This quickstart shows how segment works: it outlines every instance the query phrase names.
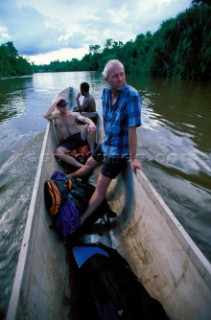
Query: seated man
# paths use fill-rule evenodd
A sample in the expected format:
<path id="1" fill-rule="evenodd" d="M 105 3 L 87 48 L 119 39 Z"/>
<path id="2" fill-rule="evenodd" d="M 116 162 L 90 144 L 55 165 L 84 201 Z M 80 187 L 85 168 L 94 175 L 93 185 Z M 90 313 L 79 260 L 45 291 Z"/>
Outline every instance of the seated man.
<path id="1" fill-rule="evenodd" d="M 86 82 L 82 82 L 80 86 L 80 92 L 77 96 L 76 99 L 77 103 L 77 107 L 74 107 L 73 111 L 82 112 L 96 112 L 96 105 L 95 100 L 92 94 L 89 93 L 89 84 Z M 85 97 L 84 98 L 82 104 L 81 104 L 79 99 L 81 95 Z"/>
<path id="2" fill-rule="evenodd" d="M 44 114 L 44 117 L 49 120 L 51 119 L 55 119 L 57 128 L 59 134 L 63 140 L 61 144 L 57 147 L 55 151 L 55 155 L 60 159 L 69 164 L 79 168 L 83 166 L 80 162 L 68 154 L 72 149 L 85 145 L 88 141 L 89 148 L 91 153 L 94 151 L 96 127 L 94 123 L 90 118 L 84 117 L 77 112 L 67 111 L 67 102 L 61 97 L 57 97 L 50 106 Z M 85 124 L 82 130 L 79 129 L 78 123 Z M 57 107 L 59 112 L 54 112 Z"/>

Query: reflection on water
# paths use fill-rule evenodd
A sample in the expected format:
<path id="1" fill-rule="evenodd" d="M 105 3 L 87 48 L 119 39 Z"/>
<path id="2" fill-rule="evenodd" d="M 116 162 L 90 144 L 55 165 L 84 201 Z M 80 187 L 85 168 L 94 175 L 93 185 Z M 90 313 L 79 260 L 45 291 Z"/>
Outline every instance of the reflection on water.
<path id="1" fill-rule="evenodd" d="M 176 80 L 172 80 L 150 79 L 150 88 L 148 88 L 149 83 L 140 81 L 143 79 L 133 77 L 131 80 L 134 86 L 140 88 L 143 96 L 143 128 L 147 135 L 147 142 L 152 151 L 154 156 L 154 160 L 166 166 L 172 166 L 188 174 L 200 174 L 202 172 L 210 176 L 211 172 L 210 159 L 211 146 L 210 142 L 211 136 L 211 120 L 210 95 L 211 83 L 197 83 L 193 82 L 189 83 Z M 150 136 L 154 140 L 150 141 Z M 151 141 L 152 147 L 150 147 Z"/>
<path id="2" fill-rule="evenodd" d="M 143 164 L 145 172 L 153 184 L 179 220 L 207 257 L 211 260 L 211 217 L 210 213 L 211 203 L 211 112 L 210 104 L 211 98 L 211 83 L 205 82 L 189 82 L 174 80 L 155 78 L 142 78 L 135 76 L 130 76 L 126 79 L 141 91 L 143 100 L 142 127 L 139 131 L 139 152 L 142 156 Z"/>
<path id="3" fill-rule="evenodd" d="M 211 185 L 210 181 L 211 171 L 211 132 L 210 83 L 188 82 L 173 80 L 165 80 L 158 78 L 140 77 L 129 74 L 127 81 L 139 90 L 142 96 L 142 127 L 138 129 L 138 151 L 137 158 L 142 161 L 145 173 L 176 216 L 206 256 L 211 260 L 211 216 L 210 212 L 211 202 Z M 1 285 L 0 298 L 0 317 L 1 310 L 5 311 L 8 301 L 22 236 L 34 178 L 42 140 L 42 135 L 47 123 L 42 114 L 58 92 L 71 85 L 79 89 L 81 81 L 90 82 L 91 90 L 96 99 L 97 109 L 101 114 L 101 95 L 105 84 L 100 73 L 92 72 L 35 74 L 34 76 L 0 80 L 0 195 L 1 199 L 0 210 L 0 281 Z"/>
<path id="4" fill-rule="evenodd" d="M 26 91 L 28 90 L 28 86 L 31 82 L 31 77 L 21 77 L 23 78 L 19 78 L 19 80 L 17 84 L 17 79 L 7 79 L 1 80 L 0 101 L 0 122 L 8 120 L 24 112 L 25 108 Z"/>

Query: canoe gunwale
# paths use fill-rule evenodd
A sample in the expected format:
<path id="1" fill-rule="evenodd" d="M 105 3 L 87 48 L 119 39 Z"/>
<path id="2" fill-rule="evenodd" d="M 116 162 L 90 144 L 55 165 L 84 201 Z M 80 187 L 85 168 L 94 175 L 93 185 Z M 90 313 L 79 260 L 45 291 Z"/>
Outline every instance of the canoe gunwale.
<path id="1" fill-rule="evenodd" d="M 50 121 L 47 125 L 41 151 L 33 188 L 32 195 L 28 212 L 25 228 L 23 236 L 17 265 L 14 278 L 12 290 L 8 307 L 7 311 L 6 320 L 16 319 L 18 304 L 20 297 L 21 287 L 25 269 L 27 257 L 30 247 L 31 232 L 34 220 L 35 209 L 35 205 L 37 198 L 38 190 L 40 182 L 44 156 L 45 158 L 45 153 L 50 127 Z"/>
<path id="2" fill-rule="evenodd" d="M 137 170 L 137 178 L 140 182 L 140 183 L 144 184 L 144 188 L 153 202 L 154 202 L 159 209 L 159 211 L 163 216 L 170 228 L 173 233 L 180 243 L 182 243 L 182 246 L 194 265 L 206 282 L 211 290 L 211 264 L 188 234 L 177 218 L 166 204 L 162 198 L 157 192 L 154 187 L 145 175 L 141 170 Z"/>

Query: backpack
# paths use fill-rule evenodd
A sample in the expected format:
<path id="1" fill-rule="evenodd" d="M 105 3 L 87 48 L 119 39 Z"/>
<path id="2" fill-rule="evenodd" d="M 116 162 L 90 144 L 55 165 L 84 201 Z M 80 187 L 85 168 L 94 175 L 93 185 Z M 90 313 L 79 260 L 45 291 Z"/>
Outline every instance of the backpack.
<path id="1" fill-rule="evenodd" d="M 67 177 L 62 173 L 55 171 L 50 179 L 46 180 L 44 184 L 44 194 L 45 202 L 47 210 L 52 217 L 53 221 L 53 227 L 55 227 L 63 238 L 75 231 L 80 225 L 80 215 L 84 212 L 93 193 L 96 187 L 88 183 L 83 183 L 71 177 Z"/>
<path id="2" fill-rule="evenodd" d="M 44 186 L 44 194 L 46 206 L 49 213 L 49 214 L 53 216 L 58 214 L 59 210 L 62 205 L 66 201 L 68 193 L 69 193 L 72 187 L 72 181 L 70 178 L 66 179 L 62 178 L 60 179 L 49 179 L 45 181 Z"/>
<path id="3" fill-rule="evenodd" d="M 86 207 L 88 201 L 95 189 L 95 187 L 89 183 L 81 182 L 71 177 L 67 177 L 62 173 L 55 171 L 50 179 L 46 180 L 44 184 L 44 195 L 47 211 L 53 216 L 58 214 L 59 210 L 64 203 L 69 199 L 70 199 L 81 213 Z"/>
<path id="4" fill-rule="evenodd" d="M 76 265 L 77 273 L 76 273 L 78 284 L 77 282 L 78 293 L 76 294 L 79 314 L 77 318 L 81 320 L 86 318 L 88 313 L 90 319 L 95 320 L 156 320 L 165 320 L 169 319 L 163 307 L 157 300 L 152 298 L 135 276 L 126 260 L 119 254 L 117 250 L 108 247 L 99 242 L 95 244 L 84 244 L 74 245 L 71 252 L 73 261 Z"/>

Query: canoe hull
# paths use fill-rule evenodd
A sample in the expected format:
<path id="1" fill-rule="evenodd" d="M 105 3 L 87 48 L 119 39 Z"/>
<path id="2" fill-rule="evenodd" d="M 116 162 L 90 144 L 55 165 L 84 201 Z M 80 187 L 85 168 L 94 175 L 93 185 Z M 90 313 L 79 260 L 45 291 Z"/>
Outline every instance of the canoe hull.
<path id="1" fill-rule="evenodd" d="M 163 201 L 144 174 L 140 170 L 135 177 L 128 168 L 128 171 L 118 178 L 117 185 L 122 186 L 115 195 L 115 200 L 113 209 L 118 213 L 118 227 L 112 231 L 114 233 L 115 241 L 118 243 L 117 248 L 122 252 L 129 262 L 134 272 L 150 294 L 161 302 L 171 319 L 210 319 L 211 313 L 211 268 L 210 264 L 183 228 L 170 210 Z"/>
<path id="2" fill-rule="evenodd" d="M 103 240 L 105 244 L 109 244 L 118 249 L 121 254 L 125 256 L 137 276 L 150 294 L 161 302 L 171 319 L 210 319 L 211 311 L 211 268 L 210 264 L 187 234 L 176 218 L 157 193 L 143 172 L 138 171 L 136 175 L 132 174 L 128 165 L 127 170 L 114 180 L 108 190 L 108 200 L 111 207 L 117 214 L 114 227 L 103 237 L 97 240 Z M 75 319 L 70 311 L 69 302 L 72 294 L 70 290 L 69 275 L 71 271 L 66 259 L 66 251 L 63 243 L 57 236 L 54 230 L 50 229 L 51 219 L 45 209 L 43 185 L 55 170 L 61 170 L 54 156 L 54 149 L 58 142 L 53 123 L 49 123 L 47 127 L 37 171 L 28 217 L 22 243 L 6 320 L 21 319 L 34 319 L 38 320 L 49 319 Z M 97 134 L 98 142 L 103 136 L 102 120 L 97 116 L 98 130 Z M 89 237 L 89 241 L 96 241 L 94 235 Z"/>

